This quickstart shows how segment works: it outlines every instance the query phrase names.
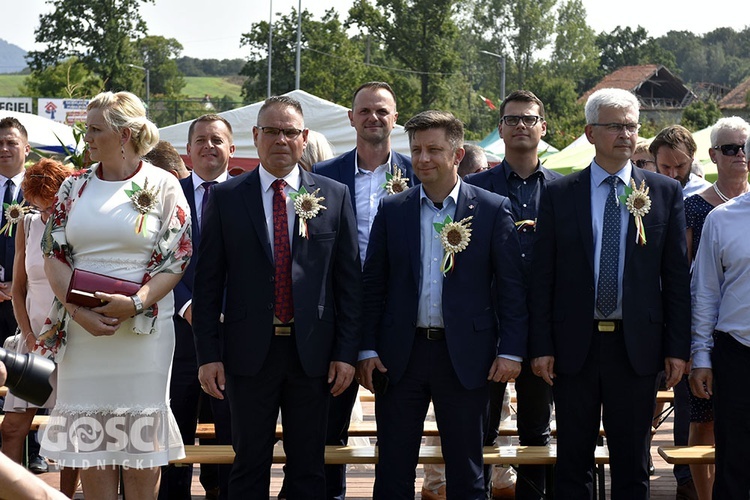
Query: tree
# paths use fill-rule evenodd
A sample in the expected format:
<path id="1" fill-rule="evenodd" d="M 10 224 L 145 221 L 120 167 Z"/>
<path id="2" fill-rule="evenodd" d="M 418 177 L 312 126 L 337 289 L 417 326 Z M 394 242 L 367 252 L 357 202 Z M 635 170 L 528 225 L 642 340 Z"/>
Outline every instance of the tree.
<path id="1" fill-rule="evenodd" d="M 558 19 L 555 31 L 555 37 L 554 50 L 550 60 L 552 72 L 558 77 L 574 81 L 579 94 L 594 85 L 600 77 L 598 69 L 599 63 L 599 51 L 596 45 L 596 35 L 586 22 L 586 11 L 581 0 L 569 0 L 561 5 L 558 10 Z"/>
<path id="2" fill-rule="evenodd" d="M 419 82 L 420 109 L 429 109 L 452 93 L 447 81 L 459 70 L 461 57 L 456 48 L 458 29 L 453 19 L 455 0 L 376 0 L 376 5 L 371 4 L 368 0 L 357 0 L 349 12 L 348 25 L 365 29 L 371 36 L 374 42 L 382 45 L 388 55 L 394 59 L 401 68 L 412 71 Z"/>
<path id="3" fill-rule="evenodd" d="M 621 67 L 634 65 L 651 64 L 660 64 L 668 68 L 676 67 L 675 57 L 658 45 L 643 27 L 639 26 L 634 30 L 629 27 L 622 28 L 618 26 L 610 33 L 601 32 L 597 37 L 597 45 L 601 51 L 600 69 L 605 73 L 610 73 Z"/>
<path id="4" fill-rule="evenodd" d="M 686 107 L 683 112 L 681 121 L 683 126 L 693 131 L 701 130 L 714 124 L 722 115 L 721 111 L 716 101 L 711 100 L 707 101 L 695 101 Z"/>
<path id="5" fill-rule="evenodd" d="M 364 74 L 365 67 L 362 63 L 362 53 L 348 37 L 335 11 L 329 10 L 320 21 L 314 21 L 309 11 L 305 9 L 302 13 L 302 26 L 301 41 L 302 47 L 300 85 L 304 90 L 332 101 L 344 104 L 350 100 L 351 94 L 359 84 Z M 272 93 L 281 94 L 294 89 L 297 34 L 297 14 L 295 10 L 279 18 L 273 25 L 272 62 Z M 250 32 L 243 34 L 241 45 L 250 47 L 251 56 L 240 73 L 248 77 L 243 86 L 242 94 L 245 102 L 254 102 L 265 97 L 267 93 L 267 78 L 269 23 L 264 21 L 252 25 Z"/>
<path id="6" fill-rule="evenodd" d="M 72 57 L 42 70 L 32 72 L 24 81 L 21 91 L 23 95 L 41 97 L 56 97 L 83 98 L 92 96 L 100 92 L 103 87 L 103 82 L 89 70 L 76 58 Z"/>
<path id="7" fill-rule="evenodd" d="M 154 0 L 47 0 L 54 8 L 53 12 L 40 16 L 40 23 L 35 32 L 35 42 L 47 45 L 44 50 L 28 52 L 27 59 L 32 70 L 40 71 L 70 57 L 75 57 L 91 71 L 103 79 L 106 89 L 120 90 L 132 88 L 141 78 L 126 65 L 137 61 L 136 51 L 132 41 L 146 34 L 146 25 L 139 13 L 140 3 L 154 3 Z"/>
<path id="8" fill-rule="evenodd" d="M 137 49 L 141 56 L 142 66 L 150 70 L 150 93 L 156 95 L 160 94 L 168 96 L 177 96 L 186 84 L 174 58 L 178 57 L 183 47 L 176 39 L 169 39 L 159 36 L 147 36 L 136 43 Z"/>

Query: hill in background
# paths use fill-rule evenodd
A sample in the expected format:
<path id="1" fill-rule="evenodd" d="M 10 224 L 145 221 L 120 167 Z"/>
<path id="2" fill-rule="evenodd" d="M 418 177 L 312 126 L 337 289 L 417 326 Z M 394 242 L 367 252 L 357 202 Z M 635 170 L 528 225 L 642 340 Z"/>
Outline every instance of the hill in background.
<path id="1" fill-rule="evenodd" d="M 21 48 L 2 39 L 0 39 L 0 73 L 16 73 L 25 69 L 27 65 L 25 58 L 26 51 Z"/>

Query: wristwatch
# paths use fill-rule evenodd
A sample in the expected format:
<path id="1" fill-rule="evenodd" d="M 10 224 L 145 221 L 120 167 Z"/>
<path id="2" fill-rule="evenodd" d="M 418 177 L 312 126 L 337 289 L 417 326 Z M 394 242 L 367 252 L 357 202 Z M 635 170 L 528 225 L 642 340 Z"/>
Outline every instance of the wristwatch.
<path id="1" fill-rule="evenodd" d="M 131 301 L 132 300 L 135 307 L 135 315 L 141 314 L 143 312 L 144 308 L 143 303 L 139 296 L 136 294 L 130 296 Z"/>

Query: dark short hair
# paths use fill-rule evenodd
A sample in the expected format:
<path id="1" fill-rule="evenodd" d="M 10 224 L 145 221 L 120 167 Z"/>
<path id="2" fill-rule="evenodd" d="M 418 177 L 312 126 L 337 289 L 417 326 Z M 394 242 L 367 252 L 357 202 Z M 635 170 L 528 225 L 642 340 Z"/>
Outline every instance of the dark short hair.
<path id="1" fill-rule="evenodd" d="M 219 121 L 225 124 L 230 134 L 230 139 L 233 135 L 232 127 L 228 120 L 217 114 L 205 114 L 195 119 L 190 125 L 188 133 L 188 143 L 191 143 L 193 134 L 197 123 L 202 122 L 210 122 Z"/>
<path id="2" fill-rule="evenodd" d="M 23 124 L 19 120 L 14 117 L 6 117 L 1 119 L 0 120 L 0 129 L 14 128 L 18 130 L 22 137 L 28 142 L 28 134 L 27 130 Z"/>
<path id="3" fill-rule="evenodd" d="M 181 176 L 183 176 L 188 172 L 178 151 L 174 148 L 172 144 L 161 139 L 143 158 L 153 165 L 170 172 L 175 172 Z"/>
<path id="4" fill-rule="evenodd" d="M 510 102 L 520 102 L 533 103 L 539 106 L 540 117 L 545 118 L 545 111 L 543 102 L 532 92 L 527 90 L 517 90 L 510 93 L 502 102 L 500 106 L 500 117 L 504 116 L 505 107 Z"/>
<path id="5" fill-rule="evenodd" d="M 413 139 L 415 132 L 425 130 L 436 128 L 441 128 L 445 130 L 446 137 L 453 148 L 457 149 L 462 146 L 464 139 L 464 130 L 462 122 L 449 112 L 436 110 L 428 110 L 420 113 L 411 118 L 404 126 L 404 128 L 408 135 L 410 143 Z"/>
<path id="6" fill-rule="evenodd" d="M 275 106 L 282 106 L 291 107 L 297 111 L 300 115 L 300 116 L 304 118 L 304 116 L 301 103 L 297 100 L 291 97 L 284 95 L 279 96 L 272 96 L 266 99 L 260 109 L 258 113 L 258 120 L 266 109 Z"/>
<path id="7" fill-rule="evenodd" d="M 657 151 L 663 146 L 666 146 L 673 150 L 677 149 L 681 146 L 684 146 L 689 156 L 693 158 L 697 150 L 697 146 L 689 130 L 680 125 L 673 125 L 663 128 L 652 141 L 649 147 L 650 153 L 656 158 Z"/>
<path id="8" fill-rule="evenodd" d="M 372 90 L 377 90 L 381 89 L 385 90 L 390 93 L 393 98 L 395 105 L 397 101 L 395 93 L 391 86 L 388 83 L 380 81 L 372 81 L 363 84 L 358 87 L 355 91 L 352 98 L 352 110 L 354 107 L 354 102 L 359 92 L 365 89 Z"/>

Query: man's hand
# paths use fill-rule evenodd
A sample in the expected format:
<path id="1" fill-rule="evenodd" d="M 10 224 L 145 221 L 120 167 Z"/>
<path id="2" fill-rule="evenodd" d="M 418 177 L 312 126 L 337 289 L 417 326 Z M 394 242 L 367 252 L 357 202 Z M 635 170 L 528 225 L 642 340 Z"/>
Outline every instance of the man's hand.
<path id="1" fill-rule="evenodd" d="M 0 302 L 12 300 L 12 281 L 6 282 L 0 282 Z"/>
<path id="2" fill-rule="evenodd" d="M 365 388 L 374 394 L 374 389 L 372 381 L 372 376 L 373 370 L 378 369 L 381 373 L 385 373 L 387 370 L 378 357 L 372 357 L 358 362 L 357 366 L 356 375 L 357 380 L 361 386 Z"/>
<path id="3" fill-rule="evenodd" d="M 508 380 L 516 378 L 520 374 L 521 368 L 521 363 L 516 361 L 497 356 L 490 369 L 487 379 L 497 382 L 507 382 Z"/>
<path id="4" fill-rule="evenodd" d="M 690 388 L 693 394 L 697 397 L 705 399 L 709 399 L 712 395 L 712 390 L 713 378 L 712 369 L 708 368 L 695 368 L 691 370 L 689 377 Z"/>
<path id="5" fill-rule="evenodd" d="M 183 318 L 192 326 L 192 304 L 188 305 L 183 314 Z"/>
<path id="6" fill-rule="evenodd" d="M 665 360 L 666 388 L 673 388 L 678 383 L 679 383 L 685 373 L 685 367 L 687 363 L 686 361 L 678 358 L 668 357 Z"/>
<path id="7" fill-rule="evenodd" d="M 218 399 L 223 400 L 224 396 L 221 392 L 225 390 L 225 377 L 223 363 L 221 362 L 212 362 L 200 366 L 199 369 L 198 376 L 202 390 L 211 396 Z"/>
<path id="8" fill-rule="evenodd" d="M 332 385 L 330 392 L 335 397 L 343 393 L 349 386 L 352 382 L 355 372 L 355 367 L 345 362 L 337 361 L 333 361 L 330 363 L 327 382 Z"/>
<path id="9" fill-rule="evenodd" d="M 531 362 L 532 370 L 534 374 L 543 378 L 545 382 L 551 386 L 553 386 L 553 380 L 556 376 L 554 372 L 554 356 L 541 356 L 543 357 L 533 358 Z"/>

